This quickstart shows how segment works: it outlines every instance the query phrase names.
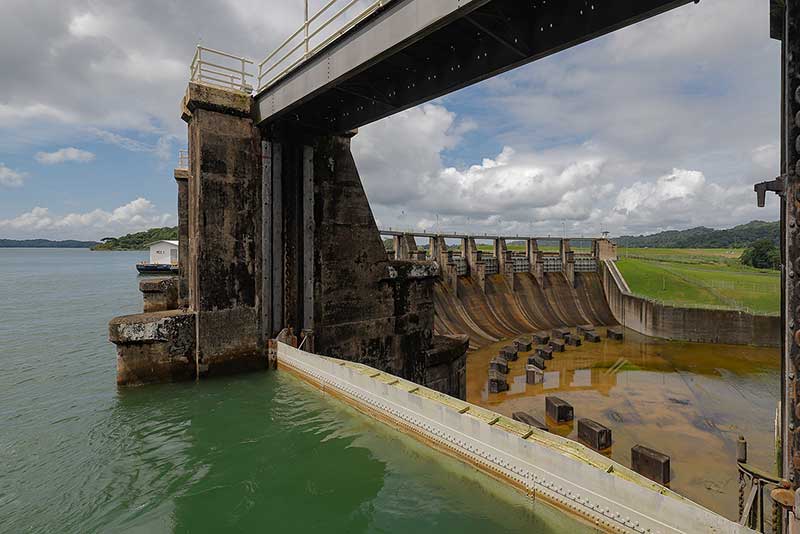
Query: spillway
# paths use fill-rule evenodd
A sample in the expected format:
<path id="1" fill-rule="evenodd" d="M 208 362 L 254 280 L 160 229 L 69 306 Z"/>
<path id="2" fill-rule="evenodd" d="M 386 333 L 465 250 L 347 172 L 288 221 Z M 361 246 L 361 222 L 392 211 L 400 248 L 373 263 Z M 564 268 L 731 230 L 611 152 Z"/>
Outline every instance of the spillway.
<path id="1" fill-rule="evenodd" d="M 487 276 L 483 290 L 475 278 L 468 275 L 459 276 L 455 290 L 443 281 L 437 281 L 434 288 L 435 328 L 438 334 L 467 334 L 470 339 L 470 348 L 475 349 L 522 334 L 559 327 L 573 327 L 579 325 L 612 326 L 617 324 L 606 299 L 599 273 L 575 273 L 575 288 L 562 273 L 545 273 L 543 287 L 531 273 L 515 273 L 513 277 L 497 274 Z"/>

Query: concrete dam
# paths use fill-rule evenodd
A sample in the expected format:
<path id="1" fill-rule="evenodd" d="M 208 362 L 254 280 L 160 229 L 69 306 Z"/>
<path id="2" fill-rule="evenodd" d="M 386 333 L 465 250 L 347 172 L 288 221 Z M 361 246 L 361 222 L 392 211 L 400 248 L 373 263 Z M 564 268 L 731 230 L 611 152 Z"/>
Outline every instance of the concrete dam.
<path id="1" fill-rule="evenodd" d="M 543 286 L 529 273 L 515 273 L 511 280 L 502 275 L 490 275 L 486 280 L 485 293 L 470 276 L 460 276 L 455 291 L 442 282 L 437 282 L 434 287 L 435 327 L 437 333 L 450 335 L 465 334 L 470 337 L 470 348 L 477 348 L 522 334 L 562 327 L 574 327 L 579 325 L 610 326 L 617 324 L 604 295 L 602 283 L 598 273 L 576 273 L 574 289 L 561 273 L 545 273 Z"/>
<path id="2" fill-rule="evenodd" d="M 475 241 L 487 237 L 453 236 L 462 242 L 460 248 L 448 249 L 443 235 L 430 236 L 429 254 L 418 249 L 414 234 L 382 231 L 381 235 L 392 235 L 395 249 L 389 252 L 396 260 L 431 259 L 440 263 L 441 275 L 434 283 L 434 328 L 437 335 L 465 335 L 469 337 L 469 346 L 472 350 L 526 333 L 580 325 L 613 326 L 619 324 L 608 304 L 599 270 L 602 261 L 615 258 L 615 246 L 606 239 L 592 239 L 589 253 L 577 254 L 572 250 L 569 239 L 557 239 L 559 252 L 543 252 L 538 245 L 546 238 L 492 237 L 493 251 L 479 251 Z M 513 239 L 527 243 L 525 252 L 509 252 L 506 242 Z"/>

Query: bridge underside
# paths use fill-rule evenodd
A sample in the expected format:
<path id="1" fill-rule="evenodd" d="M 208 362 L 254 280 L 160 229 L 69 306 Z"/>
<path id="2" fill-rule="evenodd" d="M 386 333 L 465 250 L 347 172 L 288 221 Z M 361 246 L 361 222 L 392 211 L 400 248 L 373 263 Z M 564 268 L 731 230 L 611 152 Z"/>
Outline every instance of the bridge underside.
<path id="1" fill-rule="evenodd" d="M 256 122 L 263 126 L 289 120 L 323 132 L 342 132 L 358 127 L 544 57 L 688 3 L 694 0 L 590 0 L 532 1 L 507 0 L 457 1 L 397 0 L 284 78 L 257 96 Z"/>

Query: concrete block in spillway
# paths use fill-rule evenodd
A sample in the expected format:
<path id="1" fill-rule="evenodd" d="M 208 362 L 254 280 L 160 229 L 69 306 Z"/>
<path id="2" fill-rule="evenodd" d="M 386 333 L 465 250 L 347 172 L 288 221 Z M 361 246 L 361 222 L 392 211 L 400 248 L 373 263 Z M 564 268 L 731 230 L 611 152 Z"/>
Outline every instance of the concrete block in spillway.
<path id="1" fill-rule="evenodd" d="M 538 368 L 542 370 L 546 369 L 545 364 L 545 362 L 541 357 L 537 356 L 530 356 L 527 360 L 527 364 L 530 365 L 536 366 Z"/>
<path id="2" fill-rule="evenodd" d="M 553 360 L 553 348 L 549 347 L 537 347 L 536 352 L 535 350 L 535 355 L 545 360 Z"/>
<path id="3" fill-rule="evenodd" d="M 543 382 L 544 377 L 544 373 L 542 369 L 534 365 L 526 365 L 526 384 L 533 385 L 538 384 Z"/>
<path id="4" fill-rule="evenodd" d="M 636 472 L 660 484 L 665 485 L 669 484 L 670 480 L 670 457 L 662 453 L 641 445 L 636 445 L 631 450 L 632 469 Z"/>
<path id="5" fill-rule="evenodd" d="M 578 420 L 578 437 L 584 444 L 597 451 L 601 451 L 610 448 L 612 444 L 612 430 L 597 422 L 590 419 L 583 418 Z"/>
<path id="6" fill-rule="evenodd" d="M 508 374 L 509 370 L 508 364 L 506 360 L 502 358 L 495 358 L 490 361 L 490 373 L 493 371 L 504 374 Z"/>
<path id="7" fill-rule="evenodd" d="M 562 423 L 572 421 L 574 417 L 574 409 L 569 403 L 557 397 L 551 396 L 545 397 L 546 409 L 546 415 L 558 423 Z"/>
<path id="8" fill-rule="evenodd" d="M 624 336 L 622 330 L 620 329 L 614 328 L 610 328 L 610 326 L 607 330 L 607 338 L 615 340 L 622 340 Z"/>
<path id="9" fill-rule="evenodd" d="M 568 345 L 577 347 L 582 345 L 581 339 L 577 335 L 569 334 L 569 335 L 565 337 L 565 340 Z"/>
<path id="10" fill-rule="evenodd" d="M 584 339 L 588 342 L 595 343 L 599 343 L 601 340 L 600 336 L 594 331 L 584 332 Z"/>
<path id="11" fill-rule="evenodd" d="M 504 376 L 496 371 L 490 371 L 488 384 L 490 393 L 500 393 L 508 390 L 509 388 L 508 384 Z"/>
<path id="12" fill-rule="evenodd" d="M 570 330 L 566 328 L 557 328 L 553 330 L 553 338 L 558 339 L 562 339 L 566 338 L 566 336 L 570 335 Z"/>
<path id="13" fill-rule="evenodd" d="M 592 332 L 596 329 L 595 328 L 594 326 L 590 324 L 585 324 L 587 325 L 581 325 L 577 326 L 577 332 L 579 335 L 589 333 L 587 332 Z"/>
<path id="14" fill-rule="evenodd" d="M 529 352 L 532 348 L 532 343 L 530 339 L 519 338 L 514 341 L 514 345 L 515 349 L 519 352 Z"/>
<path id="15" fill-rule="evenodd" d="M 533 335 L 533 339 L 537 344 L 546 345 L 548 344 L 550 340 L 550 336 L 545 332 L 539 332 Z"/>
<path id="16" fill-rule="evenodd" d="M 519 411 L 512 413 L 512 418 L 517 421 L 521 422 L 530 426 L 541 430 L 548 431 L 548 428 L 546 424 L 540 421 L 526 412 Z"/>
<path id="17" fill-rule="evenodd" d="M 565 342 L 560 340 L 552 340 L 549 342 L 549 346 L 551 350 L 551 352 L 564 352 L 565 350 Z"/>
<path id="18" fill-rule="evenodd" d="M 518 351 L 514 346 L 510 345 L 502 348 L 500 351 L 499 355 L 503 357 L 508 361 L 516 361 L 518 358 Z"/>

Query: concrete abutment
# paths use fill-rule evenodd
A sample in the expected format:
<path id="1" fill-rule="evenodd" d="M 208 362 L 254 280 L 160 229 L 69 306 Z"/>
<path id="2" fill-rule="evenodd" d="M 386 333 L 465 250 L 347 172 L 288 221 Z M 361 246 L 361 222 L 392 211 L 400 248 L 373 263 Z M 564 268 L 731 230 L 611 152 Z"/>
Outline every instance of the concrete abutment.
<path id="1" fill-rule="evenodd" d="M 118 384 L 127 385 L 189 379 L 267 368 L 267 341 L 289 326 L 302 339 L 306 350 L 364 363 L 462 398 L 465 394 L 466 336 L 434 336 L 433 283 L 439 276 L 438 263 L 407 261 L 419 258 L 413 238 L 397 248 L 405 259 L 388 260 L 350 149 L 352 133 L 344 135 L 315 135 L 283 128 L 260 132 L 251 120 L 252 98 L 241 93 L 190 83 L 183 104 L 183 117 L 189 125 L 190 168 L 176 171 L 180 239 L 179 276 L 175 282 L 176 299 L 165 305 L 154 290 L 149 302 L 156 302 L 160 310 L 111 320 L 110 340 L 118 346 Z"/>

